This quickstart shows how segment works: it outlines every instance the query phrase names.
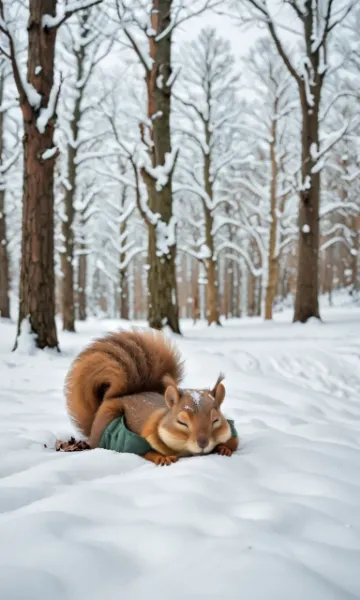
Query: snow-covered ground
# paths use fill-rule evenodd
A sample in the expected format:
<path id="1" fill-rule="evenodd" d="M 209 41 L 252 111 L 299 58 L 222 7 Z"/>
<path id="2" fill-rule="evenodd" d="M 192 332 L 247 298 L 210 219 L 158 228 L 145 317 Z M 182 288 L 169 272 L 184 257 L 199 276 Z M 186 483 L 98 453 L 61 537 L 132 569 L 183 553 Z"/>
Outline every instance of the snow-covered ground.
<path id="1" fill-rule="evenodd" d="M 323 309 L 324 324 L 292 325 L 289 311 L 278 315 L 274 323 L 262 323 L 259 319 L 228 322 L 220 329 L 184 324 L 185 337 L 178 342 L 187 360 L 186 384 L 194 386 L 212 385 L 220 369 L 226 371 L 226 414 L 235 419 L 241 439 L 241 449 L 231 458 L 216 456 L 184 459 L 168 468 L 158 468 L 138 457 L 100 450 L 78 453 L 56 453 L 52 448 L 57 436 L 65 439 L 73 433 L 65 412 L 62 389 L 64 377 L 72 359 L 91 338 L 120 324 L 113 321 L 93 321 L 78 325 L 79 334 L 60 334 L 62 355 L 46 352 L 31 356 L 11 353 L 15 327 L 0 321 L 0 600 L 117 600 L 217 598 L 249 600 L 347 600 L 360 598 L 360 309 L 353 307 Z"/>

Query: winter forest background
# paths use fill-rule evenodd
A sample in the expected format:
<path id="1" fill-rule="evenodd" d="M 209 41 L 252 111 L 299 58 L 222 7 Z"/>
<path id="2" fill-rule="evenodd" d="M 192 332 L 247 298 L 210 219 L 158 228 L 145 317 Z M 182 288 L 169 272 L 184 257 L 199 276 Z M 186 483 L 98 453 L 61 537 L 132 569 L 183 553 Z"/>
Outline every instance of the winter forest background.
<path id="1" fill-rule="evenodd" d="M 58 347 L 55 315 L 61 315 L 64 330 L 75 331 L 75 322 L 90 316 L 148 320 L 152 328 L 167 326 L 180 333 L 179 318 L 204 319 L 218 326 L 224 318 L 259 315 L 271 320 L 273 310 L 294 302 L 294 320 L 303 321 L 319 316 L 318 295 L 342 288 L 357 299 L 359 285 L 360 197 L 360 4 L 354 0 L 117 0 L 30 1 L 4 0 L 0 2 L 0 316 L 18 316 L 19 328 L 25 321 L 40 347 Z"/>

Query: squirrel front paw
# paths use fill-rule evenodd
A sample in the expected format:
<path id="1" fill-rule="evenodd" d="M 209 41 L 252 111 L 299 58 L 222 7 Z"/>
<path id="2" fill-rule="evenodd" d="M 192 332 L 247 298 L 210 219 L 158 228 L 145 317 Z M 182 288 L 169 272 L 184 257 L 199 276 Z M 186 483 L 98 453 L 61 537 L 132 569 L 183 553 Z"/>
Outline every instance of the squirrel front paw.
<path id="1" fill-rule="evenodd" d="M 232 450 L 225 445 L 223 444 L 219 444 L 216 449 L 216 452 L 221 455 L 224 456 L 232 456 L 233 452 Z"/>
<path id="2" fill-rule="evenodd" d="M 154 451 L 150 451 L 143 455 L 143 458 L 153 463 L 158 466 L 170 465 L 178 460 L 179 459 L 175 456 L 165 456 L 161 454 Z"/>

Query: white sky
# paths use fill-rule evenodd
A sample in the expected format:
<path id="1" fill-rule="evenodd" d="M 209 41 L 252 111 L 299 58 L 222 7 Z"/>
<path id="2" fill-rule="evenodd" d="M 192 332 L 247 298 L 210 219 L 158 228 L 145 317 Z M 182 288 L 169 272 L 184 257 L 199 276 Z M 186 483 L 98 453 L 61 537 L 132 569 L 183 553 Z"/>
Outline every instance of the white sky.
<path id="1" fill-rule="evenodd" d="M 247 54 L 258 37 L 262 37 L 268 34 L 267 25 L 254 23 L 251 27 L 244 28 L 240 28 L 239 23 L 233 18 L 225 16 L 214 14 L 209 11 L 182 24 L 176 31 L 174 37 L 175 41 L 183 41 L 187 39 L 195 38 L 201 29 L 207 26 L 214 27 L 222 37 L 229 39 L 231 43 L 235 57 L 242 57 Z M 287 7 L 282 3 L 280 8 L 279 0 L 270 0 L 268 4 L 271 9 L 272 17 L 276 17 L 275 22 L 280 22 L 291 28 L 298 29 L 299 25 L 299 21 L 293 11 Z M 281 28 L 278 32 L 284 44 L 285 49 L 294 46 L 297 40 L 297 35 L 288 32 Z"/>

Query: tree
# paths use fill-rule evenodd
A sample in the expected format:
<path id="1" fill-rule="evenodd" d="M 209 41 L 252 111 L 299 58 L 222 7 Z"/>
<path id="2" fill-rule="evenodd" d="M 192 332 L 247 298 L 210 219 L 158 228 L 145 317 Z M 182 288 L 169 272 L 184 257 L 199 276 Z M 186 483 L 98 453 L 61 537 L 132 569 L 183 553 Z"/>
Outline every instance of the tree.
<path id="1" fill-rule="evenodd" d="M 3 35 L 1 50 L 10 60 L 19 98 L 23 119 L 24 132 L 23 141 L 24 163 L 24 176 L 22 226 L 22 248 L 18 332 L 14 349 L 17 347 L 17 340 L 22 328 L 23 321 L 28 320 L 28 329 L 35 339 L 38 348 L 59 348 L 55 320 L 54 237 L 54 166 L 58 151 L 54 144 L 54 131 L 57 105 L 61 87 L 61 80 L 55 81 L 54 72 L 54 63 L 56 39 L 59 27 L 76 12 L 101 2 L 101 0 L 83 1 L 74 1 L 68 9 L 54 0 L 32 0 L 29 5 L 29 17 L 27 29 L 27 71 L 24 77 L 18 53 L 16 33 L 12 26 L 12 21 L 5 12 L 4 0 L 0 0 L 0 30 Z"/>
<path id="2" fill-rule="evenodd" d="M 66 156 L 66 167 L 61 175 L 64 187 L 63 216 L 61 220 L 62 232 L 62 250 L 61 254 L 62 288 L 61 296 L 63 325 L 63 329 L 69 331 L 75 331 L 74 237 L 74 228 L 76 217 L 75 205 L 77 196 L 77 159 L 83 147 L 88 145 L 94 139 L 107 133 L 102 131 L 98 135 L 90 130 L 91 124 L 88 119 L 87 129 L 84 125 L 84 99 L 88 90 L 89 79 L 94 75 L 95 67 L 108 54 L 113 40 L 103 41 L 99 26 L 101 15 L 99 9 L 95 9 L 81 12 L 77 16 L 76 22 L 66 28 L 61 53 L 66 55 L 62 58 L 72 64 L 65 91 L 67 92 L 66 114 L 71 115 L 69 120 L 64 117 L 61 121 L 61 128 L 65 138 L 64 156 Z"/>
<path id="3" fill-rule="evenodd" d="M 244 62 L 249 78 L 252 82 L 252 89 L 258 97 L 253 103 L 248 117 L 249 125 L 253 122 L 253 128 L 265 151 L 262 161 L 265 173 L 265 182 L 268 186 L 269 201 L 265 203 L 264 210 L 268 215 L 268 228 L 267 243 L 265 248 L 263 270 L 262 274 L 264 295 L 263 299 L 264 305 L 262 313 L 266 320 L 271 320 L 278 279 L 281 250 L 294 238 L 285 228 L 282 221 L 286 202 L 293 193 L 295 181 L 288 171 L 298 157 L 293 148 L 293 137 L 298 127 L 298 103 L 294 94 L 292 79 L 277 52 L 271 39 L 260 38 Z"/>
<path id="4" fill-rule="evenodd" d="M 13 177 L 13 171 L 12 167 L 16 164 L 20 153 L 20 144 L 17 125 L 15 121 L 11 118 L 11 124 L 15 126 L 15 130 L 11 132 L 9 125 L 10 117 L 9 112 L 17 102 L 12 102 L 6 98 L 5 89 L 9 76 L 3 59 L 0 64 L 0 317 L 5 318 L 10 318 L 10 276 L 8 246 L 9 241 L 7 228 L 7 210 L 6 195 L 11 189 L 11 184 Z M 11 133 L 13 138 L 11 145 L 7 141 Z"/>
<path id="5" fill-rule="evenodd" d="M 296 32 L 301 31 L 302 45 L 300 65 L 297 69 L 292 58 L 286 51 L 277 26 L 266 0 L 241 0 L 250 10 L 252 17 L 265 23 L 279 53 L 287 68 L 297 85 L 301 105 L 302 121 L 301 148 L 302 148 L 301 169 L 302 179 L 300 189 L 298 259 L 294 321 L 306 322 L 311 317 L 320 318 L 318 296 L 319 220 L 320 194 L 320 177 L 321 167 L 319 141 L 319 113 L 323 87 L 328 68 L 328 47 L 330 34 L 345 18 L 355 3 L 349 0 L 338 11 L 333 0 L 290 0 L 286 3 L 297 17 Z"/>
<path id="6" fill-rule="evenodd" d="M 141 167 L 141 174 L 147 190 L 148 205 L 146 210 L 141 209 L 141 214 L 147 226 L 148 234 L 148 292 L 149 296 L 148 311 L 148 319 L 151 327 L 160 329 L 167 324 L 173 332 L 180 334 L 175 262 L 176 252 L 176 222 L 173 212 L 173 200 L 172 181 L 179 150 L 172 148 L 170 126 L 172 88 L 175 78 L 172 69 L 171 47 L 174 30 L 179 24 L 211 7 L 221 3 L 217 0 L 196 0 L 192 3 L 182 0 L 144 0 L 129 7 L 128 2 L 117 0 L 117 13 L 127 43 L 135 52 L 144 70 L 147 97 L 146 124 L 141 126 L 141 136 L 146 150 Z M 147 51 L 143 50 L 147 44 Z"/>
<path id="7" fill-rule="evenodd" d="M 198 224 L 203 226 L 200 251 L 196 255 L 205 267 L 207 302 L 206 315 L 209 326 L 213 323 L 220 325 L 218 286 L 218 269 L 216 257 L 214 224 L 215 214 L 223 199 L 219 198 L 218 182 L 223 171 L 236 157 L 236 135 L 233 131 L 233 126 L 237 120 L 239 103 L 235 92 L 234 62 L 229 43 L 217 35 L 214 29 L 201 30 L 199 37 L 180 52 L 183 75 L 178 80 L 179 93 L 175 92 L 174 96 L 178 106 L 179 132 L 188 146 L 188 151 L 184 154 L 181 166 L 183 172 L 182 183 L 177 186 L 178 191 L 186 190 L 201 202 L 203 218 Z"/>

